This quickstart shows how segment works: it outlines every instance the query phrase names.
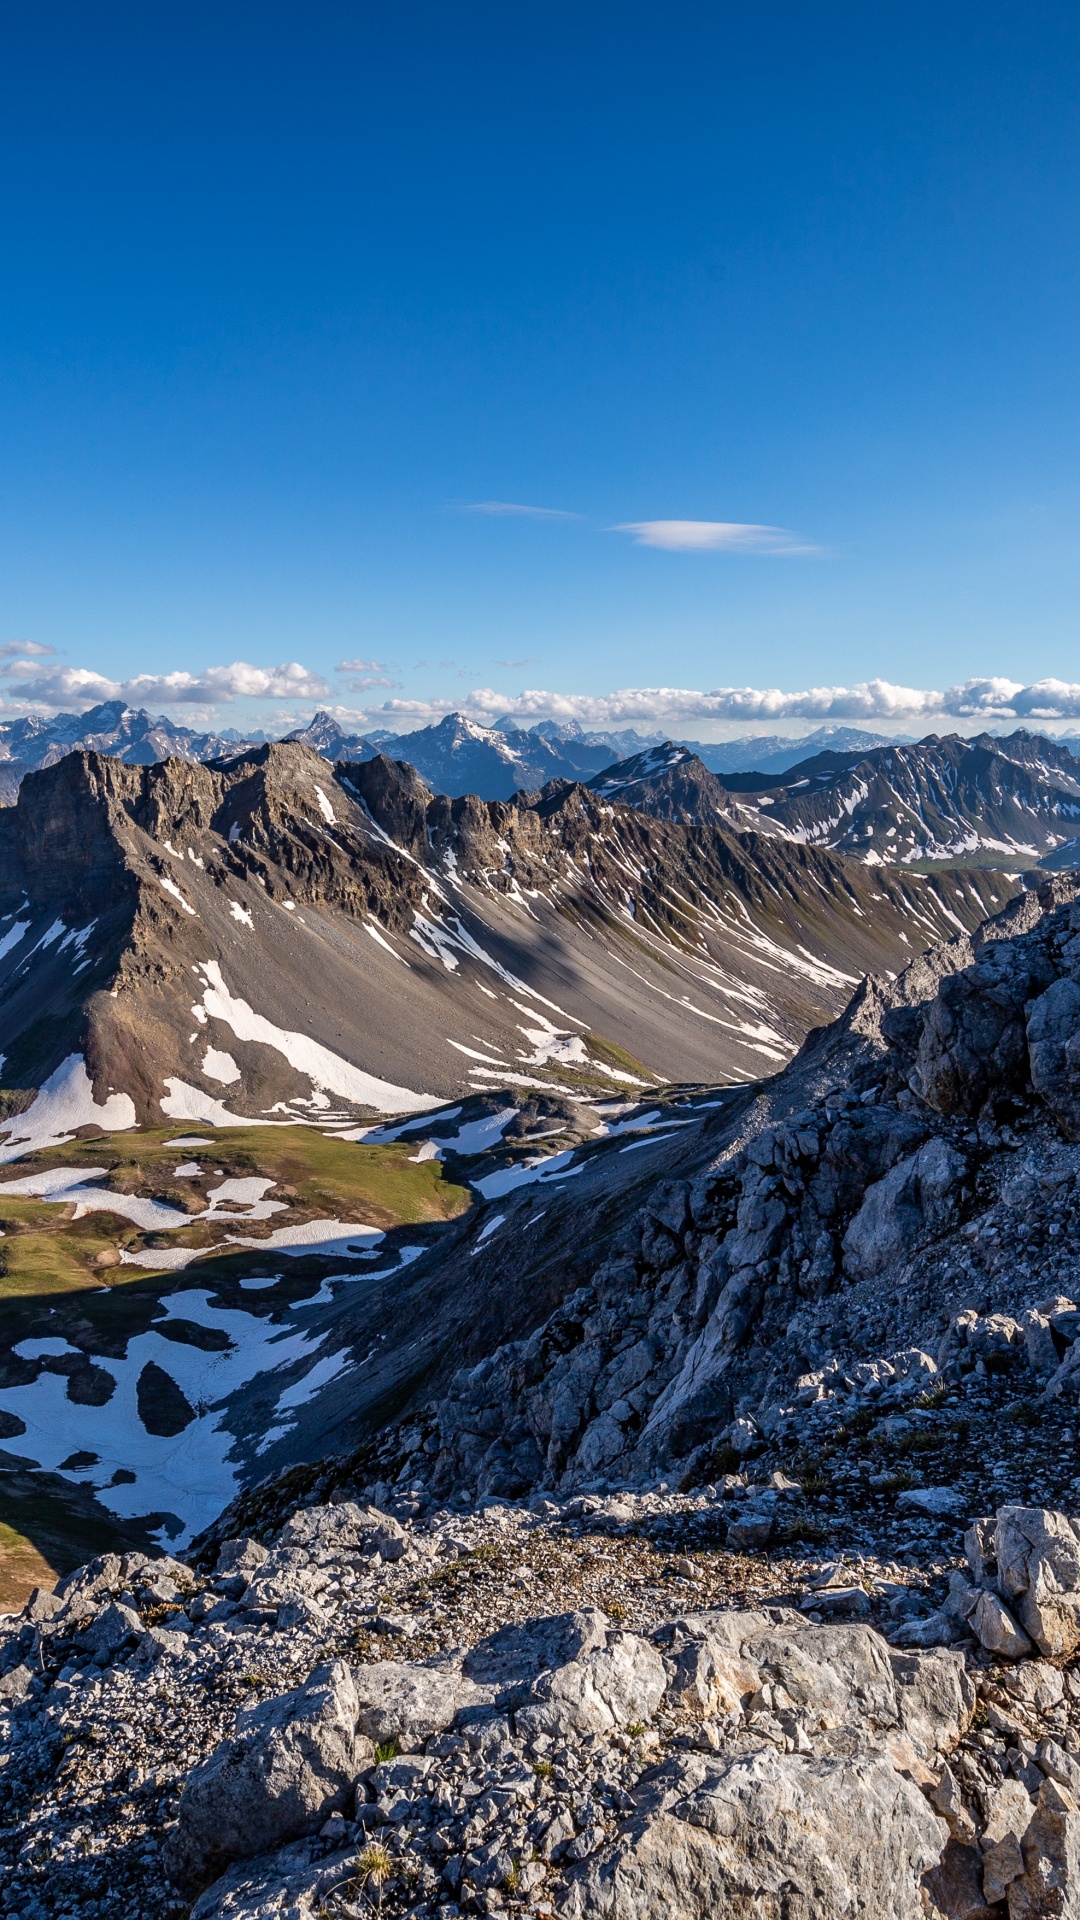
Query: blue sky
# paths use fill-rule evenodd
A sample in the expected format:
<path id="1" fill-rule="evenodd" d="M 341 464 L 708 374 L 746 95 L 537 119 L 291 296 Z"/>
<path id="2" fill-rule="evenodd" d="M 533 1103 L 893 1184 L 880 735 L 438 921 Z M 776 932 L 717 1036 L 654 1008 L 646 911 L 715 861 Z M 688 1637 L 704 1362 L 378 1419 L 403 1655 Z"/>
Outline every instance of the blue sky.
<path id="1" fill-rule="evenodd" d="M 68 5 L 44 0 L 2 12 L 0 248 L 0 691 L 7 711 L 81 705 L 112 690 L 183 717 L 287 726 L 323 703 L 408 727 L 451 707 L 665 724 L 704 736 L 860 714 L 907 729 L 992 715 L 1080 713 L 1076 644 L 1080 549 L 1077 231 L 1080 206 L 1080 16 L 1059 5 L 638 4 L 250 4 Z M 730 687 L 821 695 L 783 702 L 723 697 Z"/>

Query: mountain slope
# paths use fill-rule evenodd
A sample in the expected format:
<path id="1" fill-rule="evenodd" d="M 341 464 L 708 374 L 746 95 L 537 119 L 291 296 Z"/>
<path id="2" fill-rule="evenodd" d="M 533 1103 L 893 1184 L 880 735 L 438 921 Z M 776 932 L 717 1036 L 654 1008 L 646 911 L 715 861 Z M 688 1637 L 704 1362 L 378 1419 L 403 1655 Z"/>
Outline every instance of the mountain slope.
<path id="1" fill-rule="evenodd" d="M 770 839 L 663 822 L 564 782 L 514 804 L 433 796 L 408 767 L 383 759 L 333 768 L 301 745 L 274 745 L 208 766 L 173 761 L 147 768 L 81 752 L 25 779 L 16 807 L 0 811 L 0 989 L 6 1101 L 16 1108 L 60 1072 L 49 1098 L 74 1124 L 226 1119 L 229 1115 L 401 1113 L 482 1085 L 640 1086 L 657 1077 L 692 1082 L 751 1077 L 782 1062 L 810 1026 L 831 1015 L 864 970 L 890 968 L 940 935 L 978 923 L 1008 892 L 996 877 L 872 877 L 832 855 Z"/>
<path id="2" fill-rule="evenodd" d="M 722 781 L 687 747 L 669 741 L 608 767 L 588 782 L 590 789 L 606 798 L 618 800 L 661 819 L 688 825 L 725 823 L 729 827 L 741 825 L 739 805 Z"/>
<path id="3" fill-rule="evenodd" d="M 806 843 L 842 851 L 868 864 L 995 857 L 1030 865 L 1080 835 L 1080 765 L 1064 745 L 1021 730 L 1001 740 L 985 734 L 969 739 L 931 736 L 915 745 L 882 747 L 829 776 L 815 777 L 805 770 L 799 783 L 780 783 L 766 796 L 743 795 L 748 817 L 755 810 L 760 826 Z"/>

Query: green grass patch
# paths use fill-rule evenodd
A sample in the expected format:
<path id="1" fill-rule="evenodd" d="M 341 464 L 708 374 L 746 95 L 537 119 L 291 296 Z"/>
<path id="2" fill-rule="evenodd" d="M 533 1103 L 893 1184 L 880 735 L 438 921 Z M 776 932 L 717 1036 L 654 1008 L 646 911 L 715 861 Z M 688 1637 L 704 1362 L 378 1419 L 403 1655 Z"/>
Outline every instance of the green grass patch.
<path id="1" fill-rule="evenodd" d="M 216 1133 L 207 1149 L 176 1148 L 171 1141 L 194 1131 L 173 1126 L 81 1139 L 11 1164 L 4 1177 L 12 1181 L 45 1167 L 106 1168 L 106 1179 L 94 1183 L 118 1193 L 150 1198 L 192 1213 L 192 1226 L 146 1235 L 121 1215 L 97 1210 L 76 1221 L 73 1208 L 31 1199 L 5 1198 L 0 1177 L 0 1297 L 39 1295 L 145 1278 L 148 1270 L 119 1265 L 120 1249 L 145 1252 L 168 1246 L 208 1247 L 223 1243 L 230 1229 L 259 1240 L 278 1227 L 320 1218 L 339 1219 L 380 1229 L 450 1220 L 469 1209 L 469 1191 L 448 1177 L 439 1159 L 415 1163 L 416 1142 L 373 1145 L 327 1137 L 317 1129 L 291 1126 L 236 1128 Z M 232 1229 L 225 1213 L 211 1222 L 199 1216 L 209 1191 L 223 1178 L 260 1177 L 274 1182 L 266 1197 L 284 1202 L 287 1209 L 264 1223 L 238 1220 Z M 202 1170 L 197 1178 L 176 1178 L 175 1165 L 195 1161 Z"/>

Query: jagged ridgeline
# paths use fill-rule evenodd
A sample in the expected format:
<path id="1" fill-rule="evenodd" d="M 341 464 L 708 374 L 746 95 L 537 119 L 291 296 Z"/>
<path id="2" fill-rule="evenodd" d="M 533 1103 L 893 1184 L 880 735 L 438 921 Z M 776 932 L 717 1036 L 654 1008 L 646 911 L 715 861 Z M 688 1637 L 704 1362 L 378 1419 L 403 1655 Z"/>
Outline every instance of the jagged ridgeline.
<path id="1" fill-rule="evenodd" d="M 1016 884 L 993 873 L 932 877 L 870 871 L 825 852 L 707 825 L 662 821 L 566 781 L 506 803 L 434 797 L 409 767 L 383 759 L 333 768 L 306 746 L 263 746 L 226 762 L 135 765 L 81 751 L 24 778 L 16 807 L 0 810 L 0 996 L 4 1101 L 16 1111 L 48 1082 L 68 1124 L 130 1125 L 333 1108 L 346 1114 L 399 1113 L 486 1086 L 639 1089 L 661 1079 L 696 1083 L 755 1077 L 782 1064 L 809 1028 L 834 1014 L 864 971 L 894 970 L 925 945 L 996 910 Z"/>

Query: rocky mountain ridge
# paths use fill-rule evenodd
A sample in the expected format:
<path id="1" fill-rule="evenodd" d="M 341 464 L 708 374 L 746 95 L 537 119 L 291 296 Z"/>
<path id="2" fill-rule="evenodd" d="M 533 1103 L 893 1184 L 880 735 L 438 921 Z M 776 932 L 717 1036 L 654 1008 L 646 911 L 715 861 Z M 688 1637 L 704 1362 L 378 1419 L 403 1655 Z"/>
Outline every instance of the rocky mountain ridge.
<path id="1" fill-rule="evenodd" d="M 1080 767 L 1067 745 L 1020 729 L 1002 739 L 984 733 L 969 739 L 931 736 L 913 745 L 878 747 L 853 764 L 817 774 L 803 767 L 801 780 L 758 796 L 743 795 L 746 822 L 751 818 L 788 837 L 845 852 L 871 865 L 918 861 L 1011 861 L 1019 865 L 1070 864 L 1080 828 Z"/>
<path id="2" fill-rule="evenodd" d="M 114 758 L 76 752 L 25 779 L 16 807 L 0 810 L 0 991 L 4 1007 L 4 1087 L 28 1095 L 85 1058 L 82 1124 L 151 1122 L 333 1109 L 341 1115 L 407 1112 L 486 1084 L 642 1087 L 659 1078 L 698 1081 L 747 1076 L 784 1057 L 866 968 L 886 966 L 955 925 L 974 926 L 1011 891 L 1011 882 L 981 875 L 963 882 L 873 876 L 830 855 L 715 829 L 705 835 L 602 800 L 576 784 L 558 783 L 512 804 L 433 796 L 410 769 L 383 758 L 333 767 L 296 743 L 257 748 L 223 762 L 128 766 Z M 75 1099 L 65 1077 L 49 1098 Z"/>

